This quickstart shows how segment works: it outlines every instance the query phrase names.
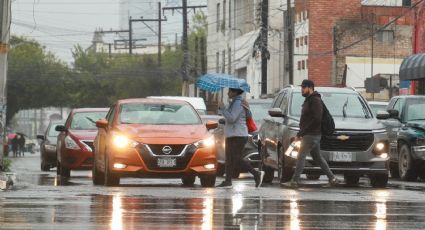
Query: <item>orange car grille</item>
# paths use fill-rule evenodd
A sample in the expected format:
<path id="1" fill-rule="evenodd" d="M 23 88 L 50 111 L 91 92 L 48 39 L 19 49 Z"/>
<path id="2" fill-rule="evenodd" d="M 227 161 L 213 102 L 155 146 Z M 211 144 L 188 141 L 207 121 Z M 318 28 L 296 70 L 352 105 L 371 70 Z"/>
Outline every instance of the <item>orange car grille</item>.
<path id="1" fill-rule="evenodd" d="M 155 146 L 152 150 L 152 145 L 149 145 L 149 148 L 144 145 L 141 145 L 137 147 L 138 152 L 142 158 L 147 167 L 151 170 L 184 170 L 196 151 L 197 148 L 193 145 L 188 145 L 188 146 L 181 155 L 180 153 L 181 151 L 176 154 L 172 155 L 159 154 L 153 153 Z M 158 166 L 158 159 L 160 158 L 172 158 L 176 159 L 176 165 L 172 167 L 162 167 Z M 184 145 L 182 149 L 184 149 Z"/>
<path id="2" fill-rule="evenodd" d="M 148 145 L 151 150 L 153 154 L 158 155 L 162 155 L 166 156 L 173 155 L 180 155 L 186 145 L 154 145 L 150 144 L 152 145 Z M 171 150 L 171 152 L 167 152 L 166 150 Z"/>

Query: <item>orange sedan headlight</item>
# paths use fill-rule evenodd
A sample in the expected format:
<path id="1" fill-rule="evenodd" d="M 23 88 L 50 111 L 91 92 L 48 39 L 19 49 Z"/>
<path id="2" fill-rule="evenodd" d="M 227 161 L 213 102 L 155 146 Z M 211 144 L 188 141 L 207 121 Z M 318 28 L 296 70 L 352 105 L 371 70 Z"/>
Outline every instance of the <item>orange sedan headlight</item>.
<path id="1" fill-rule="evenodd" d="M 132 140 L 123 135 L 114 135 L 112 139 L 113 143 L 114 146 L 118 148 L 133 148 L 137 146 L 138 144 L 138 142 Z"/>
<path id="2" fill-rule="evenodd" d="M 207 138 L 194 143 L 194 145 L 198 148 L 206 148 L 211 147 L 215 145 L 215 141 L 214 136 L 211 136 Z"/>

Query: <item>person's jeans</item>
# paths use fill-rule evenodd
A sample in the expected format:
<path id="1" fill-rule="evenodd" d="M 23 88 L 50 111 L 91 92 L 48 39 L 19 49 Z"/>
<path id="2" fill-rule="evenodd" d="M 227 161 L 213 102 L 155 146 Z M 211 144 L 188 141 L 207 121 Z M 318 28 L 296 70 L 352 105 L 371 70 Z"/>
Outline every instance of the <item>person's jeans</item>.
<path id="1" fill-rule="evenodd" d="M 243 152 L 245 145 L 248 141 L 248 137 L 229 137 L 225 139 L 225 153 L 226 157 L 225 168 L 225 181 L 230 182 L 232 181 L 232 176 L 235 169 L 241 167 L 237 167 L 237 165 L 241 165 L 242 170 L 243 169 L 247 169 L 252 175 L 255 175 L 256 171 L 252 166 L 247 159 L 244 159 Z"/>
<path id="2" fill-rule="evenodd" d="M 298 159 L 296 165 L 296 167 L 292 180 L 298 182 L 300 178 L 300 176 L 304 168 L 307 154 L 310 153 L 311 156 L 316 163 L 318 163 L 322 170 L 327 176 L 330 180 L 334 178 L 335 177 L 333 173 L 331 171 L 326 161 L 320 153 L 320 145 L 321 135 L 305 135 L 302 139 L 301 146 L 298 155 Z"/>

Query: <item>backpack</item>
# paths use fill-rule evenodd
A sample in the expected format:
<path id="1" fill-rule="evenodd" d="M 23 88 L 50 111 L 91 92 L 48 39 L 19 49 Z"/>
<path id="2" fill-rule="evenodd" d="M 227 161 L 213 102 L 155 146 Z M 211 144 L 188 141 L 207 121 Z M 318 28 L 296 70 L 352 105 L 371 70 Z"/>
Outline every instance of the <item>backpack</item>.
<path id="1" fill-rule="evenodd" d="M 322 107 L 323 105 L 323 110 L 321 124 L 321 129 L 322 135 L 331 135 L 334 133 L 335 129 L 335 125 L 334 120 L 332 116 L 326 106 L 321 99 Z"/>

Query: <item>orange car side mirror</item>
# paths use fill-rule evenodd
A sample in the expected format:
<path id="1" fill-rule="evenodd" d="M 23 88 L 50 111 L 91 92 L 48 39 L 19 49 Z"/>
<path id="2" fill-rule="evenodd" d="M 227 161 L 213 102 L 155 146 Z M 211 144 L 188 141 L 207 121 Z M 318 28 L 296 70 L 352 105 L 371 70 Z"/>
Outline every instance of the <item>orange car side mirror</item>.
<path id="1" fill-rule="evenodd" d="M 206 127 L 208 130 L 215 129 L 218 127 L 218 123 L 214 121 L 207 121 L 206 126 Z"/>
<path id="2" fill-rule="evenodd" d="M 97 121 L 96 122 L 96 127 L 101 128 L 106 128 L 108 125 L 108 121 L 105 119 L 101 119 Z"/>

